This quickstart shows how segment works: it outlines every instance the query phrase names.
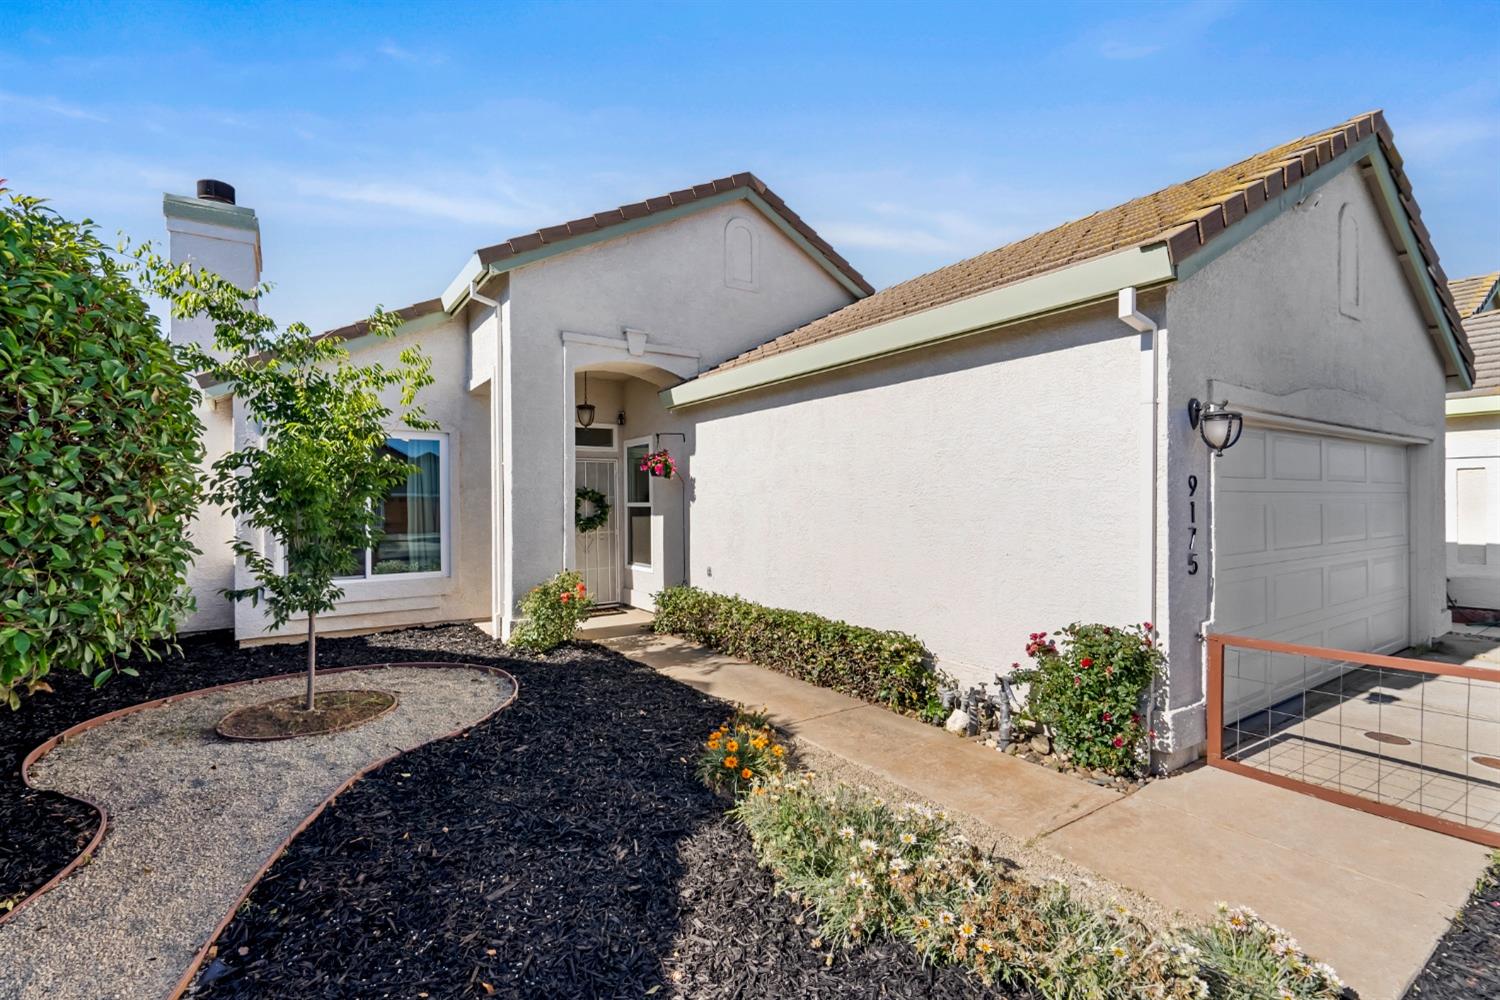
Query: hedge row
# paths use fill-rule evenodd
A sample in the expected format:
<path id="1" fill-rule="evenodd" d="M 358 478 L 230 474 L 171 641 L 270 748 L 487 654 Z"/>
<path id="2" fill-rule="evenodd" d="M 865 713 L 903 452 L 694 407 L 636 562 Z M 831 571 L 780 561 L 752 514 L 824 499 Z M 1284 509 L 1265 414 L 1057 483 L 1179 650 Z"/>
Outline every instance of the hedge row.
<path id="1" fill-rule="evenodd" d="M 736 597 L 716 594 L 693 587 L 679 586 L 657 593 L 654 631 L 678 635 L 731 655 L 741 657 L 813 684 L 884 705 L 895 711 L 930 719 L 940 719 L 943 711 L 938 689 L 945 679 L 933 666 L 931 653 L 919 640 L 903 633 L 862 627 L 804 612 L 770 608 Z"/>

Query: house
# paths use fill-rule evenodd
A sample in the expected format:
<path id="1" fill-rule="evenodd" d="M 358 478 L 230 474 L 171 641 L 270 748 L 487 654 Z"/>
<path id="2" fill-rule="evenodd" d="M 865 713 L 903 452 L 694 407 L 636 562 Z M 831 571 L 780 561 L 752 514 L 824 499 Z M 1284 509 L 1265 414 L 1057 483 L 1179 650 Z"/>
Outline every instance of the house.
<path id="1" fill-rule="evenodd" d="M 1386 122 L 1379 111 L 878 292 L 759 179 L 744 173 L 477 249 L 439 296 L 408 308 L 398 342 L 371 343 L 358 324 L 330 332 L 370 358 L 420 341 L 439 381 L 424 394 L 440 433 L 392 432 L 392 446 L 431 457 L 415 496 L 387 508 L 389 533 L 326 626 L 353 629 L 477 619 L 506 634 L 525 590 L 564 567 L 580 568 L 597 599 L 648 608 L 657 589 L 681 582 L 921 636 L 944 669 L 966 684 L 986 682 L 1021 658 L 1027 634 L 1076 620 L 1155 623 L 1171 663 L 1152 715 L 1163 762 L 1193 758 L 1205 743 L 1204 633 L 1218 631 L 1360 650 L 1397 650 L 1447 630 L 1443 536 L 1444 395 L 1473 388 L 1473 358 Z M 236 280 L 259 274 L 252 212 L 221 201 L 167 197 L 173 259 L 205 259 L 221 239 L 238 247 Z M 237 572 L 217 540 L 233 528 L 208 511 L 200 524 L 199 627 L 232 625 L 243 640 L 269 634 L 256 608 L 224 606 L 211 592 Z M 211 450 L 244 434 L 225 386 L 205 387 Z M 1265 684 L 1228 694 L 1244 712 L 1299 685 L 1284 665 L 1259 663 Z M 605 527 L 579 535 L 574 520 L 578 488 L 600 491 L 613 507 Z M 684 474 L 664 480 L 639 471 L 643 454 L 668 448 Z M 180 323 L 173 335 L 202 338 L 201 328 Z"/>
<path id="2" fill-rule="evenodd" d="M 1447 400 L 1446 468 L 1448 594 L 1456 607 L 1500 611 L 1500 272 L 1451 281 L 1449 286 L 1475 358 L 1476 374 L 1472 389 L 1450 393 Z"/>

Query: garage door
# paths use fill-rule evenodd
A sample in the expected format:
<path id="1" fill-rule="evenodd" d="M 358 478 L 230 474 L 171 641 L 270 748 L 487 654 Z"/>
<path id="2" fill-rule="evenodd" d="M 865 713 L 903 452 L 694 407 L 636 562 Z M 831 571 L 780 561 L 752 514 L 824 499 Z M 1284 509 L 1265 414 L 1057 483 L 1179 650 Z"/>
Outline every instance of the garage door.
<path id="1" fill-rule="evenodd" d="M 1409 645 L 1409 495 L 1405 447 L 1247 427 L 1240 441 L 1218 460 L 1214 514 L 1214 629 L 1218 632 L 1359 651 L 1392 652 Z M 1226 670 L 1225 717 L 1236 718 L 1299 694 L 1306 683 L 1339 672 L 1334 666 L 1242 651 L 1240 664 Z"/>

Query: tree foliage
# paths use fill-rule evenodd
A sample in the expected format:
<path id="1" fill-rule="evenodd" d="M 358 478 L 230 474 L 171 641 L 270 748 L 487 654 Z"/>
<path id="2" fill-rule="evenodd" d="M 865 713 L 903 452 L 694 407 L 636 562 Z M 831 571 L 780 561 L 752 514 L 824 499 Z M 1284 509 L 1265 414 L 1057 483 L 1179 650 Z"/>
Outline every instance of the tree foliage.
<path id="1" fill-rule="evenodd" d="M 432 429 L 414 398 L 431 380 L 429 359 L 415 346 L 401 351 L 398 365 L 354 364 L 342 341 L 314 335 L 304 323 L 282 328 L 254 307 L 268 287 L 243 289 L 208 271 L 164 267 L 153 258 L 150 268 L 178 316 L 206 315 L 215 325 L 214 353 L 192 349 L 189 356 L 213 384 L 229 384 L 248 426 L 259 430 L 258 439 L 214 461 L 206 497 L 238 519 L 233 549 L 254 579 L 252 586 L 224 591 L 231 599 L 264 603 L 273 627 L 280 628 L 297 613 L 309 616 L 309 692 L 315 666 L 315 615 L 332 610 L 344 593 L 336 578 L 350 571 L 353 555 L 376 545 L 381 535 L 381 504 L 410 474 L 413 466 L 384 448 L 394 409 L 385 399 L 393 394 L 400 399 L 400 419 L 408 428 Z M 378 308 L 368 321 L 369 335 L 393 337 L 400 318 Z M 258 544 L 262 531 L 275 540 L 272 552 Z"/>
<path id="2" fill-rule="evenodd" d="M 138 651 L 158 656 L 152 640 L 172 636 L 176 622 L 193 608 L 184 580 L 194 552 L 186 531 L 199 503 L 200 431 L 187 364 L 165 339 L 138 286 L 141 263 L 113 255 L 96 237 L 91 223 L 65 220 L 38 200 L 0 190 L 0 508 L 0 699 L 16 709 L 23 695 L 47 688 L 45 679 L 53 669 L 79 670 L 99 685 L 115 672 L 117 658 Z"/>

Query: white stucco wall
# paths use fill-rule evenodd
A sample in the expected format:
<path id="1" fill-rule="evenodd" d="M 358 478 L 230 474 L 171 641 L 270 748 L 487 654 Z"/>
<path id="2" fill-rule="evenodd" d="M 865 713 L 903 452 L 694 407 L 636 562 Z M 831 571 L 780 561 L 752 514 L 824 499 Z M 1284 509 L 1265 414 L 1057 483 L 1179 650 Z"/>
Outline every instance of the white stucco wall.
<path id="1" fill-rule="evenodd" d="M 1166 461 L 1158 484 L 1168 512 L 1162 523 L 1158 587 L 1170 611 L 1160 617 L 1172 669 L 1172 737 L 1183 754 L 1203 744 L 1204 649 L 1196 633 L 1212 624 L 1212 507 L 1200 521 L 1200 562 L 1207 571 L 1188 576 L 1188 475 L 1210 484 L 1210 453 L 1186 421 L 1188 399 L 1228 399 L 1232 407 L 1327 424 L 1325 432 L 1344 433 L 1340 428 L 1413 437 L 1426 442 L 1409 448 L 1412 642 L 1421 642 L 1446 630 L 1443 535 L 1444 372 L 1370 194 L 1356 167 L 1350 166 L 1328 180 L 1299 208 L 1286 211 L 1196 274 L 1168 288 L 1166 309 L 1167 359 L 1164 400 Z M 1338 216 L 1347 207 L 1358 227 L 1361 301 L 1355 318 L 1340 311 Z"/>
<path id="2" fill-rule="evenodd" d="M 233 586 L 235 562 L 230 546 L 234 533 L 233 519 L 223 510 L 205 502 L 200 508 L 190 528 L 191 541 L 199 551 L 188 571 L 187 584 L 195 599 L 197 609 L 179 624 L 179 631 L 186 633 L 232 628 L 234 623 L 234 605 L 221 594 L 222 590 Z M 201 467 L 205 476 L 214 461 L 233 449 L 233 402 L 227 398 L 216 400 L 202 398 L 196 408 L 197 415 L 204 428 L 203 442 L 206 457 Z"/>
<path id="3" fill-rule="evenodd" d="M 1448 417 L 1446 439 L 1446 530 L 1445 534 L 1449 593 L 1458 606 L 1500 610 L 1500 414 Z M 1476 513 L 1470 509 L 1465 510 L 1465 523 L 1459 524 L 1459 493 L 1455 483 L 1460 471 L 1486 487 L 1482 503 L 1488 516 L 1470 524 Z"/>
<path id="4" fill-rule="evenodd" d="M 563 333 L 581 334 L 620 344 L 619 348 L 580 345 L 572 354 L 588 363 L 651 368 L 643 374 L 674 380 L 663 368 L 682 376 L 695 373 L 847 303 L 853 297 L 754 208 L 743 202 L 731 202 L 511 272 L 503 346 L 506 394 L 505 435 L 512 453 L 506 469 L 503 503 L 512 531 L 502 605 L 511 612 L 527 589 L 561 570 L 572 531 L 572 481 L 573 370 L 565 371 Z M 751 289 L 726 271 L 726 231 L 742 235 L 746 227 L 755 237 L 755 279 Z M 645 405 L 634 408 L 624 439 L 654 433 Z M 626 329 L 646 334 L 646 353 L 637 359 L 623 349 Z M 652 360 L 657 344 L 687 349 L 697 357 L 676 354 Z"/>
<path id="5" fill-rule="evenodd" d="M 691 580 L 699 586 L 774 606 L 806 610 L 872 627 L 909 631 L 927 644 L 943 667 L 966 684 L 988 683 L 1023 657 L 1028 634 L 1081 620 L 1123 623 L 1143 620 L 1147 509 L 1140 472 L 1139 338 L 1107 308 L 1096 307 L 681 411 L 697 422 L 691 456 Z"/>
<path id="6" fill-rule="evenodd" d="M 354 362 L 364 364 L 376 362 L 395 367 L 401 350 L 417 344 L 431 357 L 434 383 L 422 391 L 418 400 L 446 438 L 448 453 L 448 575 L 408 580 L 397 574 L 343 582 L 345 597 L 334 612 L 319 615 L 319 634 L 425 623 L 486 619 L 490 613 L 490 531 L 489 392 L 469 392 L 469 336 L 463 320 L 456 317 L 435 327 L 385 340 L 370 338 L 352 344 Z M 235 606 L 235 632 L 242 641 L 272 636 L 261 609 L 242 601 Z M 297 617 L 287 625 L 284 634 L 299 636 L 306 630 L 305 617 Z M 394 417 L 390 433 L 399 436 L 405 427 Z M 387 400 L 399 414 L 397 392 Z M 240 567 L 239 579 L 249 580 Z"/>

